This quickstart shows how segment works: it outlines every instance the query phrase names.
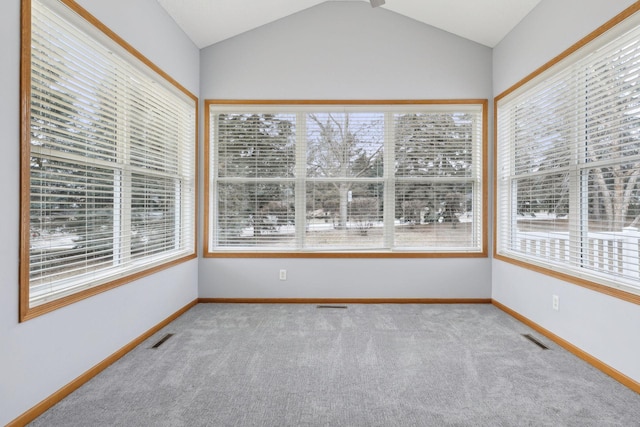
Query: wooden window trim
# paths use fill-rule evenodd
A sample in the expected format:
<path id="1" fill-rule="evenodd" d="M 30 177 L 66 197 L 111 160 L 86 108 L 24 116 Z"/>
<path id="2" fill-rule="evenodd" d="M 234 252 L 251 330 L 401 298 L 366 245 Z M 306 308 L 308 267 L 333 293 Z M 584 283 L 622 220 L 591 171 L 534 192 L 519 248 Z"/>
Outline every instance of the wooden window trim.
<path id="1" fill-rule="evenodd" d="M 413 100 L 409 99 L 395 100 L 305 100 L 297 99 L 279 100 L 205 99 L 204 104 L 204 156 L 205 160 L 204 201 L 204 223 L 203 258 L 488 258 L 488 253 L 488 154 L 488 99 L 480 99 Z M 212 226 L 209 222 L 210 188 L 210 169 L 209 160 L 211 143 L 210 138 L 210 124 L 208 119 L 211 105 L 362 105 L 366 106 L 377 105 L 437 105 L 449 105 L 476 104 L 482 106 L 482 170 L 481 174 L 482 184 L 482 224 L 481 251 L 465 253 L 461 252 L 375 251 L 363 252 L 351 251 L 321 252 L 303 251 L 284 251 L 280 252 L 256 251 L 233 252 L 229 251 L 211 251 L 209 247 L 209 235 Z"/>

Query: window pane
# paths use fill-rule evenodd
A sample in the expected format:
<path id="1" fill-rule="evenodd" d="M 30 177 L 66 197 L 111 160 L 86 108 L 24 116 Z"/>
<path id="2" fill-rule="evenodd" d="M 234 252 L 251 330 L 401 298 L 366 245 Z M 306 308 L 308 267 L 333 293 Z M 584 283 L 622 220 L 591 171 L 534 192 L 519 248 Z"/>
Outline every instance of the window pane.
<path id="1" fill-rule="evenodd" d="M 473 184 L 403 183 L 397 183 L 395 192 L 396 194 L 395 235 L 394 239 L 396 246 L 404 248 L 415 248 L 420 247 L 433 249 L 445 247 L 471 247 L 478 244 L 474 241 Z"/>
<path id="2" fill-rule="evenodd" d="M 408 113 L 395 115 L 395 174 L 399 177 L 417 177 L 472 176 L 474 142 L 474 126 L 472 114 L 454 113 Z"/>
<path id="3" fill-rule="evenodd" d="M 381 248 L 383 244 L 383 195 L 382 184 L 371 183 L 367 184 L 352 181 L 348 182 L 319 183 L 313 182 L 307 183 L 307 223 L 305 237 L 305 245 L 309 248 L 336 249 L 353 248 Z"/>
<path id="4" fill-rule="evenodd" d="M 638 141 L 640 125 L 640 75 L 640 42 L 638 38 L 640 31 L 636 30 L 625 36 L 606 51 L 596 56 L 586 71 L 585 84 L 585 91 L 587 146 L 589 160 L 593 162 L 608 159 L 620 159 L 625 156 L 640 155 L 640 145 Z"/>
<path id="5" fill-rule="evenodd" d="M 285 114 L 241 113 L 243 114 L 217 114 L 217 125 L 215 129 L 217 141 L 217 172 L 219 177 L 252 177 L 256 178 L 277 177 L 293 177 L 295 170 L 295 115 Z"/>
<path id="6" fill-rule="evenodd" d="M 178 179 L 133 174 L 132 178 L 131 239 L 131 253 L 134 259 L 174 249 L 180 245 L 176 241 L 178 228 L 176 225 L 180 223 L 180 218 L 176 210 L 177 204 L 173 194 L 180 191 L 180 184 Z"/>
<path id="7" fill-rule="evenodd" d="M 295 221 L 294 188 L 293 184 L 285 184 L 253 182 L 254 183 L 224 184 L 218 184 L 218 218 L 216 232 L 218 245 L 223 247 L 227 246 L 236 247 L 240 246 L 273 247 L 290 247 L 295 244 Z"/>
<path id="8" fill-rule="evenodd" d="M 116 91 L 115 80 L 115 67 L 105 59 L 106 51 L 88 37 L 84 43 L 79 43 L 77 30 L 70 28 L 68 23 L 60 22 L 48 16 L 49 12 L 34 1 L 31 70 L 31 97 L 30 101 L 32 144 L 44 148 L 106 161 L 115 161 L 117 156 L 116 134 L 117 134 L 116 113 L 113 95 Z"/>
<path id="9" fill-rule="evenodd" d="M 514 143 L 514 171 L 517 175 L 567 167 L 571 164 L 574 153 L 571 144 L 578 137 L 576 119 L 575 99 L 576 93 L 573 86 L 560 80 L 550 82 L 551 89 L 535 95 L 514 107 L 513 139 Z"/>
<path id="10" fill-rule="evenodd" d="M 384 114 L 380 113 L 315 113 L 306 115 L 307 137 L 307 177 L 341 177 L 345 178 L 364 177 L 380 177 L 383 173 Z"/>
<path id="11" fill-rule="evenodd" d="M 129 92 L 134 97 L 130 111 L 129 124 L 127 129 L 130 148 L 130 164 L 138 168 L 174 174 L 179 173 L 180 146 L 176 143 L 180 137 L 179 133 L 180 129 L 179 124 L 174 122 L 180 117 L 169 116 L 158 107 L 165 107 L 157 101 L 130 87 Z M 128 82 L 131 84 L 136 82 Z"/>
<path id="12" fill-rule="evenodd" d="M 529 256 L 547 260 L 551 262 L 569 262 L 572 257 L 570 245 L 569 210 L 569 173 L 560 173 L 559 174 L 539 175 L 533 178 L 522 178 L 514 181 L 513 187 L 517 200 L 512 216 L 516 221 L 516 225 L 513 231 L 513 249 Z"/>
<path id="13" fill-rule="evenodd" d="M 566 223 L 569 209 L 570 176 L 568 172 L 563 173 L 543 174 L 527 177 L 520 178 L 515 181 L 515 185 L 517 205 L 515 214 L 519 224 L 530 220 L 534 222 L 526 226 L 527 229 L 537 228 L 546 229 L 545 221 L 550 219 L 554 221 L 562 219 L 563 223 Z M 545 220 L 539 226 L 533 225 L 542 218 Z"/>
<path id="14" fill-rule="evenodd" d="M 598 273 L 618 277 L 618 280 L 628 281 L 639 276 L 640 270 L 640 234 L 637 229 L 640 221 L 640 187 L 637 181 L 639 163 L 624 163 L 610 167 L 593 168 L 588 171 L 588 221 L 586 231 L 582 267 Z"/>
<path id="15" fill-rule="evenodd" d="M 29 263 L 32 291 L 39 293 L 46 286 L 59 280 L 109 267 L 113 264 L 113 189 L 114 171 L 87 165 L 81 165 L 39 157 L 32 157 L 31 178 L 30 241 L 30 254 Z"/>
<path id="16" fill-rule="evenodd" d="M 629 226 L 637 226 L 640 220 L 640 192 L 638 180 L 638 174 L 640 167 L 640 162 L 633 162 L 629 163 L 622 163 L 614 166 L 593 168 L 588 171 L 588 205 L 589 231 L 618 232 Z"/>

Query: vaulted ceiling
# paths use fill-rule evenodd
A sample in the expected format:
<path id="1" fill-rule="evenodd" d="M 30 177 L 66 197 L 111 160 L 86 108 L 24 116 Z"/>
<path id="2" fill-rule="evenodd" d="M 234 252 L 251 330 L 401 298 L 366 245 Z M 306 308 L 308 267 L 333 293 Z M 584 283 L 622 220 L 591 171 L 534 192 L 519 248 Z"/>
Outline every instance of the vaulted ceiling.
<path id="1" fill-rule="evenodd" d="M 542 0 L 386 0 L 386 4 L 378 8 L 374 9 L 374 13 L 386 13 L 383 9 L 397 13 L 487 46 L 492 48 Z M 325 0 L 156 0 L 160 4 L 199 48 L 205 47 L 325 2 Z M 337 1 L 353 1 L 370 3 L 368 0 L 333 0 Z"/>

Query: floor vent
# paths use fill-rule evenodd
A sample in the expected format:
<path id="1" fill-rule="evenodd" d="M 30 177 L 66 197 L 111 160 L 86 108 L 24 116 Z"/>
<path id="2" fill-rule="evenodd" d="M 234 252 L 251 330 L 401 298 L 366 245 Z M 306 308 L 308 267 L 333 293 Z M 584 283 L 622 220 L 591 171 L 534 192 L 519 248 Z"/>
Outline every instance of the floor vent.
<path id="1" fill-rule="evenodd" d="M 522 334 L 523 338 L 524 337 L 535 344 L 541 348 L 545 350 L 546 350 L 550 349 L 544 344 L 536 338 L 529 334 Z"/>
<path id="2" fill-rule="evenodd" d="M 151 348 L 155 349 L 162 345 L 165 342 L 175 334 L 170 333 L 168 334 L 167 334 L 163 337 L 157 342 Z"/>
<path id="3" fill-rule="evenodd" d="M 345 305 L 317 305 L 317 308 L 320 309 L 325 308 L 342 309 L 347 309 L 347 306 Z"/>

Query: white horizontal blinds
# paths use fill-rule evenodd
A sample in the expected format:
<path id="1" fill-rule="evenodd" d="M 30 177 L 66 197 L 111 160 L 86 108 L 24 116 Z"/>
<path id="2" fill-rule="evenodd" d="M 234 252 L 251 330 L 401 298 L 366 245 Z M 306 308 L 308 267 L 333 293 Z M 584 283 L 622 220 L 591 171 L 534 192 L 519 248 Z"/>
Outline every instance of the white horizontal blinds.
<path id="1" fill-rule="evenodd" d="M 478 226 L 474 224 L 474 219 L 478 219 L 481 211 L 481 191 L 476 189 L 476 184 L 480 182 L 482 125 L 480 112 L 440 112 L 417 112 L 394 113 L 395 140 L 395 211 L 397 224 L 395 228 L 395 246 L 406 248 L 424 248 L 435 249 L 456 247 L 461 248 L 473 248 L 478 246 L 480 236 L 476 231 Z"/>
<path id="2" fill-rule="evenodd" d="M 128 79 L 126 121 L 127 125 L 125 138 L 129 143 L 125 146 L 127 167 L 130 172 L 131 222 L 129 239 L 131 256 L 137 260 L 148 255 L 168 253 L 192 249 L 194 244 L 194 185 L 195 167 L 194 163 L 195 113 L 193 101 L 184 100 L 176 96 L 168 89 L 152 81 L 145 81 L 134 75 Z"/>
<path id="3" fill-rule="evenodd" d="M 640 291 L 640 184 L 638 180 L 640 172 L 640 28 L 637 27 L 579 62 L 579 67 L 584 72 L 585 88 L 585 164 L 580 170 L 582 185 L 587 188 L 583 190 L 584 230 L 582 244 L 584 248 L 581 266 L 597 274 L 628 282 Z"/>
<path id="4" fill-rule="evenodd" d="M 119 172 L 113 169 L 117 161 L 116 122 L 114 103 L 108 101 L 108 91 L 115 90 L 113 68 L 94 51 L 95 47 L 79 42 L 81 32 L 38 2 L 32 3 L 31 162 L 30 253 L 30 292 L 31 304 L 62 294 L 74 287 L 73 278 L 113 267 L 114 178 Z"/>
<path id="5" fill-rule="evenodd" d="M 125 95 L 127 99 L 128 107 L 126 111 L 128 150 L 129 161 L 132 167 L 176 176 L 182 173 L 180 161 L 186 154 L 182 150 L 192 151 L 191 147 L 183 147 L 179 142 L 193 135 L 193 103 L 181 100 L 172 95 L 170 91 L 155 84 L 148 81 L 143 85 L 133 77 L 129 77 L 126 81 L 127 87 Z"/>
<path id="6" fill-rule="evenodd" d="M 174 178 L 133 173 L 131 177 L 131 218 L 130 251 L 133 258 L 139 258 L 149 255 L 171 251 L 181 247 L 180 237 L 182 234 L 180 228 L 176 226 L 182 218 L 178 209 L 179 203 L 175 196 L 180 190 L 180 181 Z"/>
<path id="7" fill-rule="evenodd" d="M 446 177 L 451 178 L 472 177 L 474 172 L 473 162 L 474 152 L 474 143 L 477 138 L 475 130 L 479 118 L 477 113 L 469 112 L 409 112 L 394 114 L 395 136 L 395 174 L 397 178 L 425 178 Z"/>
<path id="8" fill-rule="evenodd" d="M 215 231 L 215 245 L 237 248 L 248 247 L 279 248 L 295 246 L 295 187 L 294 183 L 296 147 L 296 114 L 261 112 L 218 113 L 212 112 L 211 119 L 214 124 L 211 128 L 214 144 L 213 169 L 217 175 L 216 184 L 215 211 L 217 215 Z"/>
<path id="9" fill-rule="evenodd" d="M 596 40 L 498 103 L 498 249 L 500 253 L 511 254 L 606 284 L 640 290 L 640 234 L 638 230 L 640 210 L 638 177 L 640 173 L 640 92 L 638 84 L 640 77 L 640 28 L 634 28 L 616 38 L 610 32 L 606 43 Z"/>
<path id="10" fill-rule="evenodd" d="M 227 247 L 240 249 L 248 247 L 277 248 L 291 248 L 295 243 L 295 223 L 294 184 L 288 183 L 260 182 L 256 180 L 252 182 L 229 182 L 219 181 L 217 187 L 217 210 L 218 214 L 216 232 L 217 245 Z"/>
<path id="11" fill-rule="evenodd" d="M 574 214 L 575 206 L 570 203 L 570 185 L 575 179 L 576 149 L 572 146 L 580 137 L 580 126 L 578 122 L 581 115 L 577 101 L 580 91 L 576 86 L 576 78 L 569 72 L 564 72 L 545 81 L 544 87 L 538 87 L 513 104 L 509 112 L 510 126 L 508 139 L 512 140 L 511 161 L 512 176 L 506 184 L 511 192 L 510 212 L 505 218 L 516 218 L 517 226 L 512 229 L 512 250 L 552 262 L 566 263 L 579 258 L 579 246 L 569 243 L 569 214 Z"/>
<path id="12" fill-rule="evenodd" d="M 271 178 L 290 178 L 294 176 L 295 160 L 295 126 L 296 118 L 295 114 L 282 114 L 252 112 L 244 113 L 218 114 L 215 118 L 216 124 L 214 132 L 216 155 L 217 174 L 219 178 L 239 179 L 250 178 L 254 179 Z"/>
<path id="13" fill-rule="evenodd" d="M 90 287 L 192 252 L 194 247 L 195 165 L 195 101 L 167 83 L 139 61 L 58 2 L 33 0 L 32 4 L 31 123 L 30 287 L 30 298 L 32 306 Z"/>
<path id="14" fill-rule="evenodd" d="M 470 250 L 478 246 L 478 242 L 474 222 L 474 184 L 430 183 L 405 182 L 396 184 L 396 210 L 395 245 L 402 248 L 422 248 L 432 250 L 438 250 L 455 248 Z"/>
<path id="15" fill-rule="evenodd" d="M 213 224 L 210 242 L 213 250 L 339 251 L 412 250 L 425 251 L 478 252 L 482 250 L 482 154 L 483 140 L 482 105 L 450 105 L 374 106 L 310 105 L 241 106 L 210 105 L 212 193 L 209 221 Z"/>
<path id="16" fill-rule="evenodd" d="M 383 178 L 384 135 L 385 129 L 384 114 L 379 112 L 349 112 L 331 111 L 305 113 L 306 129 L 306 210 L 307 221 L 305 239 L 305 247 L 318 249 L 383 248 L 383 197 L 384 193 Z"/>
<path id="17" fill-rule="evenodd" d="M 32 297 L 47 295 L 56 291 L 64 291 L 66 287 L 57 283 L 77 276 L 112 267 L 113 260 L 113 170 L 40 157 L 32 155 L 31 180 L 30 268 L 31 290 Z"/>
<path id="18" fill-rule="evenodd" d="M 306 187 L 306 204 L 307 208 L 306 219 L 305 247 L 311 249 L 322 249 L 331 250 L 346 249 L 383 248 L 383 183 L 368 183 L 355 181 L 335 182 L 330 183 L 326 182 L 308 181 Z"/>
<path id="19" fill-rule="evenodd" d="M 578 66 L 584 74 L 584 87 L 588 161 L 593 163 L 638 155 L 637 131 L 640 114 L 640 103 L 638 99 L 640 76 L 640 28 L 636 28 L 580 61 Z"/>

